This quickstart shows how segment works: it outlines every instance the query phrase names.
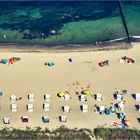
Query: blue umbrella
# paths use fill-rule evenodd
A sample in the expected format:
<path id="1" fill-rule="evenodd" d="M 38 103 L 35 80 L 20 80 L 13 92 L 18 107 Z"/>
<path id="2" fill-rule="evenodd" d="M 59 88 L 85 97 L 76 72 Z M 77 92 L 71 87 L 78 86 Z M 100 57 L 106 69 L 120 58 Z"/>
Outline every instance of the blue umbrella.
<path id="1" fill-rule="evenodd" d="M 110 115 L 110 111 L 107 107 L 105 110 L 105 114 L 108 115 Z"/>

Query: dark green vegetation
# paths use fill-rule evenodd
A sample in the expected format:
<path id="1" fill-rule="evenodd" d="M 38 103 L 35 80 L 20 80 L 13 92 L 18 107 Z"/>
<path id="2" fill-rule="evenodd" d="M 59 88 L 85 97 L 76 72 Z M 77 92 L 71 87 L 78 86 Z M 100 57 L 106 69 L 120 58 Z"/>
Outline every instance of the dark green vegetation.
<path id="1" fill-rule="evenodd" d="M 67 139 L 78 140 L 84 139 L 88 140 L 93 139 L 98 139 L 109 140 L 107 139 L 119 140 L 123 139 L 128 140 L 139 140 L 140 136 L 140 131 L 135 129 L 121 129 L 103 128 L 97 128 L 92 131 L 88 129 L 76 129 L 78 128 L 71 129 L 64 126 L 60 126 L 60 127 L 56 129 L 51 131 L 48 129 L 43 130 L 39 127 L 36 127 L 33 129 L 26 127 L 26 130 L 23 130 L 11 128 L 4 128 L 1 130 L 0 131 L 0 139 L 51 139 L 62 139 L 60 140 Z"/>
<path id="2" fill-rule="evenodd" d="M 123 140 L 121 139 L 130 140 L 139 140 L 140 138 L 140 132 L 139 130 L 125 129 L 119 129 L 103 128 L 97 128 L 95 129 L 94 130 L 94 134 L 96 138 L 102 138 L 103 140 L 107 140 L 111 139 L 116 140 Z"/>
<path id="3" fill-rule="evenodd" d="M 63 1 L 59 2 L 55 1 L 51 2 L 47 1 L 35 1 L 31 2 L 27 1 L 14 1 L 10 2 L 6 1 L 0 1 L 0 42 L 10 43 L 45 44 L 49 45 L 66 44 L 74 44 L 93 43 L 96 41 L 102 41 L 126 37 L 126 32 L 122 21 L 117 1 L 86 1 L 82 2 L 70 1 Z M 140 35 L 140 27 L 139 29 L 140 21 L 140 2 L 127 2 L 121 3 L 124 14 L 130 35 Z"/>

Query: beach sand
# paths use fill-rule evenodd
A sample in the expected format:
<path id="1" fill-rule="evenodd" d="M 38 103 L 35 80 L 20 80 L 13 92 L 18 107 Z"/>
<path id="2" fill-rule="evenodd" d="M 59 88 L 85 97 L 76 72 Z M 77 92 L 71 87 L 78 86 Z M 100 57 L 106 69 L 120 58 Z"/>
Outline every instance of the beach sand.
<path id="1" fill-rule="evenodd" d="M 100 105 L 106 105 L 108 108 L 112 102 L 114 103 L 117 101 L 113 99 L 114 88 L 128 89 L 128 94 L 124 96 L 126 103 L 124 110 L 126 117 L 132 121 L 132 126 L 130 127 L 135 127 L 139 128 L 139 124 L 137 120 L 139 116 L 139 112 L 135 110 L 135 104 L 140 104 L 140 100 L 136 102 L 132 97 L 131 94 L 135 92 L 140 92 L 140 85 L 139 87 L 140 79 L 139 73 L 140 71 L 140 57 L 139 53 L 140 49 L 140 43 L 133 43 L 133 48 L 126 50 L 95 51 L 85 52 L 78 52 L 56 53 L 34 53 L 0 52 L 0 59 L 5 58 L 16 57 L 20 57 L 22 60 L 17 62 L 12 65 L 6 65 L 0 64 L 0 89 L 4 94 L 0 100 L 0 126 L 1 128 L 6 126 L 10 127 L 19 128 L 25 128 L 26 126 L 33 127 L 38 126 L 42 127 L 55 128 L 61 125 L 65 125 L 71 128 L 77 127 L 78 128 L 88 128 L 92 129 L 98 126 L 105 125 L 109 127 L 115 122 L 120 122 L 120 121 L 115 114 L 108 115 L 99 115 L 93 112 L 95 104 Z M 88 95 L 88 102 L 80 102 L 75 92 L 88 87 L 92 94 L 99 92 L 102 92 L 103 100 L 104 101 L 98 102 L 90 95 Z M 15 113 L 10 111 L 10 95 L 15 94 L 18 98 L 21 97 L 23 98 L 17 102 L 18 106 L 18 111 Z M 26 104 L 33 103 L 28 101 L 27 96 L 31 92 L 35 94 L 34 107 L 34 113 L 27 112 L 26 108 Z M 43 96 L 46 93 L 51 94 L 50 111 L 48 112 L 43 111 L 42 104 L 45 103 Z M 57 93 L 63 90 L 66 90 L 70 92 L 71 99 L 68 101 L 63 101 L 57 97 Z M 133 58 L 136 62 L 132 65 L 126 64 L 120 64 L 118 59 L 126 55 Z M 109 67 L 99 67 L 97 62 L 107 59 L 111 62 Z M 71 113 L 64 113 L 60 110 L 62 105 L 70 105 L 71 109 Z M 80 111 L 80 104 L 88 104 L 89 106 L 88 112 L 84 113 Z M 11 123 L 10 125 L 4 125 L 2 121 L 2 117 L 10 117 Z M 50 123 L 44 124 L 40 118 L 44 115 L 49 116 L 50 120 Z M 23 115 L 29 115 L 29 123 L 22 123 L 20 117 Z M 68 119 L 66 123 L 59 122 L 58 117 L 60 115 L 66 115 Z M 52 67 L 45 66 L 44 63 L 49 61 L 52 61 L 56 64 Z M 74 62 L 70 63 L 68 62 L 68 58 L 72 58 Z M 77 85 L 77 80 L 80 84 Z"/>

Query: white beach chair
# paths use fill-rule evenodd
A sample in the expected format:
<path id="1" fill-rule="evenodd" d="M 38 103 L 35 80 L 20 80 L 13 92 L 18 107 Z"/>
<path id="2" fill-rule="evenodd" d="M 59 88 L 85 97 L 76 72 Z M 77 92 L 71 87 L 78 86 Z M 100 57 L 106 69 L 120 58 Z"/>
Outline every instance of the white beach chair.
<path id="1" fill-rule="evenodd" d="M 61 122 L 66 122 L 67 121 L 67 117 L 65 116 L 59 116 L 60 123 Z"/>
<path id="2" fill-rule="evenodd" d="M 70 98 L 70 97 L 69 93 L 65 93 L 64 98 L 64 100 L 69 100 Z"/>
<path id="3" fill-rule="evenodd" d="M 118 111 L 121 111 L 121 113 L 124 109 L 124 105 L 122 100 L 121 102 L 118 102 Z"/>
<path id="4" fill-rule="evenodd" d="M 99 112 L 104 112 L 105 111 L 105 107 L 103 106 L 99 106 Z"/>
<path id="5" fill-rule="evenodd" d="M 82 101 L 86 101 L 87 100 L 87 96 L 83 94 L 79 95 L 79 100 Z"/>
<path id="6" fill-rule="evenodd" d="M 95 98 L 97 101 L 101 101 L 102 99 L 102 94 L 101 93 L 97 93 L 96 95 L 95 93 Z"/>
<path id="7" fill-rule="evenodd" d="M 82 112 L 88 112 L 88 105 L 81 105 L 81 108 Z"/>
<path id="8" fill-rule="evenodd" d="M 46 101 L 50 101 L 51 99 L 51 95 L 49 94 L 45 94 L 44 97 L 45 102 Z"/>
<path id="9" fill-rule="evenodd" d="M 21 118 L 22 122 L 28 122 L 29 119 L 28 116 L 22 116 Z"/>
<path id="10" fill-rule="evenodd" d="M 13 112 L 17 112 L 17 104 L 12 104 L 11 107 L 11 111 Z"/>
<path id="11" fill-rule="evenodd" d="M 62 108 L 63 112 L 70 113 L 70 106 L 62 106 Z"/>
<path id="12" fill-rule="evenodd" d="M 117 101 L 121 101 L 123 96 L 119 94 L 116 94 L 116 99 Z"/>
<path id="13" fill-rule="evenodd" d="M 6 124 L 10 124 L 10 118 L 8 117 L 4 117 L 3 119 L 3 123 Z"/>
<path id="14" fill-rule="evenodd" d="M 11 95 L 10 98 L 11 102 L 14 103 L 17 101 L 17 97 L 15 95 Z"/>
<path id="15" fill-rule="evenodd" d="M 50 109 L 50 104 L 46 103 L 44 103 L 43 106 L 44 111 L 49 111 Z"/>
<path id="16" fill-rule="evenodd" d="M 31 93 L 29 94 L 28 95 L 28 100 L 30 101 L 34 101 L 34 95 L 35 94 Z"/>
<path id="17" fill-rule="evenodd" d="M 47 116 L 43 116 L 42 119 L 44 123 L 49 123 L 49 117 Z"/>
<path id="18" fill-rule="evenodd" d="M 27 107 L 27 111 L 29 112 L 33 112 L 33 104 L 28 104 Z"/>
<path id="19" fill-rule="evenodd" d="M 140 100 L 140 93 L 135 93 L 134 96 L 135 100 L 138 101 Z"/>

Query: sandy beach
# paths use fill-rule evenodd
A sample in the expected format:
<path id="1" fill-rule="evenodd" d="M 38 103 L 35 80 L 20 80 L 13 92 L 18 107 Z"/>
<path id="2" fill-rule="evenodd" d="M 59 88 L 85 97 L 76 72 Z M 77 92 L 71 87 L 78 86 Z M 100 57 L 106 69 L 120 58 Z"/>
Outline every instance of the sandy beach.
<path id="1" fill-rule="evenodd" d="M 132 121 L 132 127 L 140 128 L 140 125 L 137 120 L 140 116 L 138 111 L 136 111 L 135 106 L 136 104 L 140 104 L 140 100 L 136 102 L 132 97 L 131 94 L 135 92 L 140 92 L 140 85 L 139 87 L 140 79 L 139 73 L 140 69 L 140 57 L 139 53 L 140 49 L 140 43 L 133 43 L 133 48 L 126 50 L 95 51 L 83 52 L 52 53 L 42 52 L 37 53 L 6 52 L 0 52 L 0 59 L 5 58 L 16 57 L 20 57 L 22 60 L 17 62 L 12 65 L 6 65 L 0 64 L 0 90 L 4 93 L 0 100 L 0 128 L 4 127 L 25 128 L 26 126 L 33 127 L 38 126 L 42 127 L 55 128 L 61 125 L 65 125 L 71 128 L 77 127 L 78 128 L 88 128 L 92 129 L 100 125 L 105 125 L 109 127 L 115 122 L 120 122 L 120 121 L 115 114 L 108 115 L 99 115 L 94 112 L 94 105 L 105 105 L 109 108 L 110 103 L 114 103 L 117 101 L 113 99 L 114 88 L 128 89 L 128 94 L 124 96 L 126 103 L 124 110 L 128 119 Z M 94 98 L 89 95 L 88 96 L 87 102 L 80 102 L 75 92 L 89 87 L 92 94 L 99 92 L 102 92 L 103 99 L 101 102 L 97 102 Z M 18 106 L 18 112 L 10 112 L 10 96 L 13 94 L 23 99 L 17 102 Z M 27 112 L 26 107 L 29 102 L 26 95 L 31 92 L 35 94 L 34 107 L 34 112 Z M 44 102 L 43 95 L 46 93 L 51 94 L 50 111 L 48 112 L 43 111 L 42 106 Z M 66 90 L 70 92 L 71 99 L 67 101 L 60 100 L 57 96 L 58 91 L 59 92 L 63 90 Z M 135 63 L 131 65 L 125 63 L 121 65 L 118 59 L 126 55 L 134 59 Z M 110 67 L 99 67 L 98 63 L 101 61 L 108 59 L 110 63 Z M 71 113 L 65 113 L 61 111 L 61 105 L 70 105 L 71 109 Z M 88 104 L 89 108 L 87 114 L 80 111 L 80 104 Z M 29 123 L 21 123 L 21 115 L 29 115 Z M 58 117 L 60 115 L 66 115 L 68 119 L 66 123 L 59 122 Z M 43 123 L 41 117 L 44 115 L 49 116 L 50 122 L 46 124 Z M 11 124 L 7 125 L 3 124 L 2 120 L 5 116 L 10 118 Z M 56 64 L 52 67 L 45 66 L 44 63 L 49 61 L 52 61 Z M 73 62 L 71 63 L 68 62 L 68 58 L 72 58 Z M 77 85 L 77 80 L 80 84 Z"/>

